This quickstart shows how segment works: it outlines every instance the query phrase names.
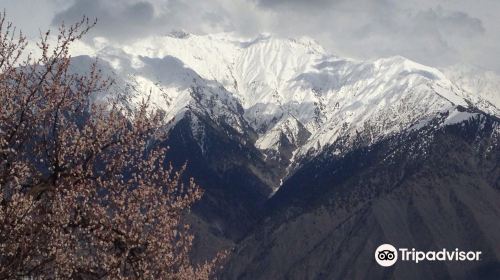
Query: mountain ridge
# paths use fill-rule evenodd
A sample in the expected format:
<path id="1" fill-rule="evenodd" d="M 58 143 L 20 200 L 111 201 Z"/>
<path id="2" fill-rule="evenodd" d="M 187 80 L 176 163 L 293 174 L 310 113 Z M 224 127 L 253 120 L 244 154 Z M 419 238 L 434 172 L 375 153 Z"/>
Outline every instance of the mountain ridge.
<path id="1" fill-rule="evenodd" d="M 249 39 L 242 38 L 226 33 L 210 35 L 194 35 L 183 32 L 182 35 L 155 36 L 125 45 L 117 45 L 102 38 L 94 39 L 95 55 L 109 64 L 116 75 L 123 78 L 139 92 L 133 99 L 139 100 L 148 93 L 154 105 L 167 113 L 166 119 L 181 119 L 184 112 L 196 108 L 209 114 L 215 121 L 222 118 L 238 131 L 243 132 L 250 127 L 257 133 L 256 146 L 270 157 L 277 156 L 280 134 L 293 141 L 292 128 L 282 124 L 288 118 L 295 118 L 305 130 L 308 140 L 289 144 L 294 147 L 282 161 L 290 165 L 312 153 L 318 153 L 344 134 L 351 138 L 368 127 L 376 127 L 373 133 L 374 140 L 408 128 L 439 113 L 453 110 L 457 106 L 469 107 L 474 106 L 490 114 L 499 115 L 498 109 L 489 102 L 462 89 L 437 69 L 419 64 L 400 56 L 364 61 L 340 58 L 329 54 L 313 39 L 284 39 L 265 34 Z"/>

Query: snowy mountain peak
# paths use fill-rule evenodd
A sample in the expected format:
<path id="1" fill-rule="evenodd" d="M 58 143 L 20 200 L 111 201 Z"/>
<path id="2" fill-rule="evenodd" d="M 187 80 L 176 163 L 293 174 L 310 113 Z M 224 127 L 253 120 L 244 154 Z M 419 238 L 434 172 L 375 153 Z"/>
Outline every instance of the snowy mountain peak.
<path id="1" fill-rule="evenodd" d="M 153 103 L 167 112 L 167 117 L 180 119 L 186 111 L 191 110 L 213 119 L 215 123 L 226 124 L 242 135 L 250 129 L 258 134 L 255 146 L 275 156 L 286 143 L 288 160 L 293 161 L 311 153 L 316 153 L 342 137 L 352 141 L 361 134 L 368 143 L 411 127 L 444 112 L 452 112 L 458 105 L 465 108 L 473 106 L 492 114 L 498 114 L 498 108 L 473 93 L 478 86 L 468 87 L 464 79 L 450 79 L 440 70 L 420 64 L 400 56 L 364 61 L 342 58 L 328 54 L 320 45 L 310 38 L 288 39 L 262 34 L 254 38 L 242 38 L 230 33 L 203 35 L 188 34 L 184 32 L 174 32 L 167 36 L 155 36 L 123 45 L 110 42 L 104 39 L 96 39 L 93 46 L 97 56 L 109 63 L 118 76 L 123 78 L 134 90 L 134 98 L 140 98 L 150 92 Z M 493 91 L 495 85 L 481 87 Z"/>

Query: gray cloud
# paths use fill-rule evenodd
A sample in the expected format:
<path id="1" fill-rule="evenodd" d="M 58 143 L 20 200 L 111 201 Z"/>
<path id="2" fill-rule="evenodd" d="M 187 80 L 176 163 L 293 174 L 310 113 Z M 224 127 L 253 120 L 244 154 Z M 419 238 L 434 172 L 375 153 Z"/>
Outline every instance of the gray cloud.
<path id="1" fill-rule="evenodd" d="M 117 40 L 122 40 L 135 39 L 153 34 L 161 35 L 169 32 L 173 29 L 186 29 L 193 32 L 202 33 L 215 29 L 223 30 L 222 26 L 226 24 L 224 16 L 225 11 L 218 5 L 210 5 L 201 1 L 190 2 L 181 0 L 159 1 L 111 0 L 77 0 L 70 7 L 57 13 L 52 20 L 52 25 L 58 25 L 62 22 L 75 22 L 84 15 L 89 17 L 98 19 L 98 24 L 92 31 L 92 36 L 103 36 Z"/>
<path id="2" fill-rule="evenodd" d="M 75 22 L 84 15 L 89 17 L 98 19 L 98 25 L 93 31 L 93 35 L 104 36 L 115 39 L 122 39 L 133 36 L 137 36 L 141 31 L 147 34 L 148 30 L 155 27 L 158 23 L 155 18 L 155 9 L 151 3 L 143 1 L 133 2 L 121 1 L 123 2 L 113 1 L 91 0 L 81 0 L 75 1 L 72 6 L 56 14 L 52 21 L 52 25 L 58 25 L 62 22 L 70 23 Z"/>
<path id="3" fill-rule="evenodd" d="M 324 44 L 344 55 L 366 58 L 395 55 L 402 55 L 426 64 L 440 66 L 460 62 L 466 53 L 470 52 L 473 45 L 480 43 L 485 34 L 486 30 L 481 19 L 468 14 L 463 11 L 452 10 L 443 5 L 423 5 L 415 0 L 398 1 L 384 0 L 345 0 L 325 1 L 319 0 L 309 3 L 314 7 L 309 7 L 305 1 L 259 0 L 259 5 L 273 12 L 280 20 L 271 29 L 290 35 L 295 33 L 312 34 Z"/>
<path id="4" fill-rule="evenodd" d="M 244 35 L 255 35 L 261 32 L 267 32 L 286 37 L 310 36 L 317 40 L 330 51 L 345 56 L 366 59 L 394 55 L 402 55 L 425 64 L 439 66 L 463 62 L 471 63 L 500 72 L 500 60 L 494 58 L 500 51 L 500 19 L 496 14 L 500 9 L 500 1 L 492 0 L 325 0 L 211 0 L 75 0 L 71 2 L 59 0 L 39 0 L 35 3 L 49 3 L 52 8 L 51 21 L 54 26 L 62 21 L 69 22 L 77 21 L 83 14 L 100 19 L 98 25 L 89 36 L 103 36 L 120 41 L 137 39 L 144 36 L 165 34 L 178 28 L 193 33 L 205 33 L 231 31 Z M 29 0 L 0 0 L 0 3 L 7 1 L 7 9 L 15 9 L 23 3 L 25 10 L 29 8 Z M 25 22 L 29 22 L 29 17 L 21 17 Z M 24 11 L 16 14 L 31 14 Z M 47 12 L 47 8 L 41 10 Z"/>

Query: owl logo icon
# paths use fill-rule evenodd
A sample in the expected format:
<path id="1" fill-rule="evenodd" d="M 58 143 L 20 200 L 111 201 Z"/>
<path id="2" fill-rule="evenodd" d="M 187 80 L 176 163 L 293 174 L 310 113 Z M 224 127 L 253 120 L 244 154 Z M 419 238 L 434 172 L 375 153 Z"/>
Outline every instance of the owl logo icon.
<path id="1" fill-rule="evenodd" d="M 396 248 L 390 244 L 382 244 L 376 249 L 375 254 L 375 259 L 378 264 L 384 267 L 388 267 L 394 265 L 396 262 L 398 258 L 398 253 Z"/>

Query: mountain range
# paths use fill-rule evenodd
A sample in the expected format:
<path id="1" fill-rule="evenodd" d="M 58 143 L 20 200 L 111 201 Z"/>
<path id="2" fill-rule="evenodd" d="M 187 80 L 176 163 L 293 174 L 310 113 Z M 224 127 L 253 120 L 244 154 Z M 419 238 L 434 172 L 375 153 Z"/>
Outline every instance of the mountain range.
<path id="1" fill-rule="evenodd" d="M 164 111 L 169 138 L 160 144 L 170 147 L 169 158 L 176 166 L 188 162 L 187 175 L 193 177 L 207 192 L 186 218 L 193 226 L 196 237 L 193 258 L 201 261 L 221 249 L 231 249 L 227 265 L 220 275 L 222 279 L 449 279 L 492 278 L 500 272 L 500 165 L 500 75 L 471 66 L 459 65 L 439 69 L 423 65 L 400 56 L 361 61 L 332 55 L 310 38 L 288 39 L 262 34 L 254 38 L 243 38 L 230 33 L 198 35 L 179 31 L 121 44 L 97 37 L 90 45 L 75 52 L 88 55 L 74 57 L 73 67 L 80 72 L 97 56 L 102 69 L 116 81 L 112 90 L 126 95 L 128 107 L 148 97 L 154 107 Z M 425 249 L 456 248 L 482 250 L 484 259 L 477 263 L 448 263 L 400 264 L 384 269 L 375 263 L 372 252 L 382 243 Z"/>

